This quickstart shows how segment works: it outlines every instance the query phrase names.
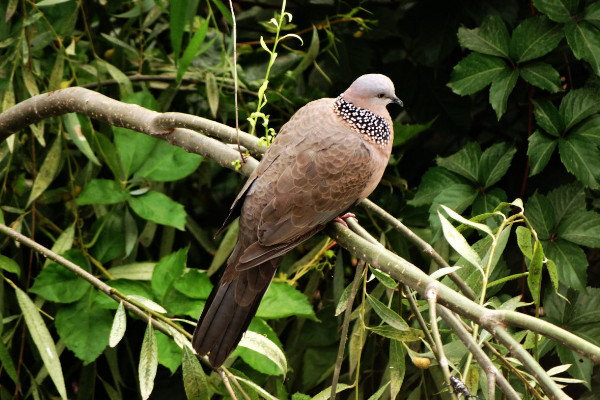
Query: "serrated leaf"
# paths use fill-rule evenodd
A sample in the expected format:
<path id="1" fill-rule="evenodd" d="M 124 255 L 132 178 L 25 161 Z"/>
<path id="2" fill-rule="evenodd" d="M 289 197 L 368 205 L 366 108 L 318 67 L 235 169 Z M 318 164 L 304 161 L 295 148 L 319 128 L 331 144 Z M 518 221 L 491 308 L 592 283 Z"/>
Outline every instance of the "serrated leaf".
<path id="1" fill-rule="evenodd" d="M 408 325 L 406 323 L 397 313 L 393 311 L 378 300 L 366 293 L 367 299 L 373 308 L 373 309 L 382 320 L 389 325 L 398 330 L 405 331 L 409 329 Z"/>
<path id="2" fill-rule="evenodd" d="M 210 393 L 205 373 L 196 356 L 188 346 L 184 346 L 182 354 L 182 373 L 185 392 L 188 400 L 206 400 L 210 399 Z"/>
<path id="3" fill-rule="evenodd" d="M 559 72 L 550 65 L 542 62 L 536 62 L 534 63 L 529 63 L 519 68 L 519 74 L 523 79 L 532 85 L 552 93 L 556 93 L 562 91 L 560 76 Z"/>
<path id="4" fill-rule="evenodd" d="M 472 94 L 481 90 L 494 81 L 499 74 L 508 67 L 505 61 L 500 58 L 477 53 L 471 53 L 460 61 L 454 68 L 452 72 L 450 81 L 448 85 L 455 93 L 462 96 Z"/>
<path id="5" fill-rule="evenodd" d="M 71 303 L 81 299 L 90 288 L 91 284 L 70 270 L 54 262 L 45 267 L 36 278 L 30 292 L 37 294 L 48 300 L 59 303 Z M 77 265 L 84 270 L 90 272 L 89 260 L 77 249 L 71 249 L 64 253 L 63 257 Z"/>
<path id="6" fill-rule="evenodd" d="M 183 274 L 185 268 L 188 250 L 188 246 L 173 253 L 163 257 L 156 265 L 153 272 L 151 284 L 153 291 L 159 302 L 163 302 L 166 294 L 171 289 L 174 282 L 176 280 Z"/>
<path id="7" fill-rule="evenodd" d="M 538 130 L 537 130 L 528 138 L 529 144 L 527 154 L 530 159 L 530 176 L 533 176 L 541 172 L 546 166 L 555 150 L 558 143 L 558 140 L 547 135 Z"/>
<path id="8" fill-rule="evenodd" d="M 446 168 L 438 167 L 432 167 L 427 170 L 423 176 L 413 199 L 406 202 L 414 207 L 431 204 L 436 197 L 445 189 L 452 184 L 464 183 L 464 180 Z"/>
<path id="9" fill-rule="evenodd" d="M 555 211 L 556 220 L 559 225 L 564 218 L 576 212 L 585 211 L 586 207 L 585 192 L 583 187 L 579 182 L 575 182 L 568 185 L 562 185 L 548 193 L 547 197 L 551 202 Z"/>
<path id="10" fill-rule="evenodd" d="M 485 150 L 481 156 L 479 164 L 479 181 L 482 185 L 486 189 L 497 183 L 507 172 L 511 164 L 513 158 L 516 152 L 516 148 L 510 146 L 506 143 L 497 143 Z"/>
<path id="11" fill-rule="evenodd" d="M 518 70 L 507 67 L 507 68 L 498 74 L 493 81 L 490 88 L 489 100 L 492 107 L 495 111 L 498 119 L 499 120 L 506 110 L 508 98 L 510 95 L 516 84 L 519 74 Z"/>
<path id="12" fill-rule="evenodd" d="M 183 206 L 161 192 L 149 191 L 141 195 L 128 198 L 128 203 L 136 214 L 142 218 L 156 223 L 174 227 L 183 231 L 185 226 L 186 213 Z"/>
<path id="13" fill-rule="evenodd" d="M 573 243 L 584 246 L 598 248 L 600 247 L 600 214 L 594 211 L 590 211 L 580 210 L 566 217 L 563 222 L 559 225 L 557 232 L 558 236 Z"/>
<path id="14" fill-rule="evenodd" d="M 473 265 L 480 270 L 482 270 L 480 257 L 471 247 L 466 240 L 442 214 L 442 213 L 438 211 L 438 216 L 441 222 L 443 233 L 448 243 L 463 257 Z"/>
<path id="15" fill-rule="evenodd" d="M 544 56 L 555 48 L 564 36 L 562 26 L 551 22 L 544 15 L 539 15 L 526 19 L 517 26 L 513 31 L 510 46 L 510 52 L 511 56 L 516 63 L 521 63 L 535 59 Z"/>
<path id="16" fill-rule="evenodd" d="M 547 197 L 536 192 L 529 199 L 525 205 L 525 214 L 528 219 L 537 233 L 539 238 L 545 240 L 549 240 L 553 233 L 556 222 L 554 211 L 554 209 Z"/>
<path id="17" fill-rule="evenodd" d="M 464 177 L 473 182 L 478 182 L 479 172 L 479 163 L 482 153 L 480 146 L 474 142 L 469 142 L 459 151 L 445 158 L 438 157 L 436 160 L 438 166 L 443 167 Z"/>
<path id="18" fill-rule="evenodd" d="M 562 116 L 550 101 L 546 99 L 533 99 L 532 102 L 534 106 L 534 114 L 537 124 L 547 133 L 556 137 L 558 137 L 562 135 L 565 129 L 565 125 Z"/>
<path id="19" fill-rule="evenodd" d="M 48 372 L 60 396 L 64 400 L 68 399 L 61 365 L 56 349 L 55 344 L 38 310 L 27 294 L 20 289 L 15 287 L 16 296 L 21 309 L 30 334 L 40 354 L 42 361 Z"/>
<path id="20" fill-rule="evenodd" d="M 558 22 L 567 22 L 575 17 L 574 13 L 576 12 L 579 1 L 577 0 L 533 0 L 533 6 L 540 11 L 548 16 L 552 20 Z"/>
<path id="21" fill-rule="evenodd" d="M 562 100 L 559 109 L 559 111 L 565 123 L 567 130 L 574 126 L 588 117 L 600 111 L 600 95 L 595 90 L 586 88 L 573 90 L 566 94 Z"/>
<path id="22" fill-rule="evenodd" d="M 566 169 L 575 176 L 586 186 L 592 189 L 596 189 L 600 188 L 599 179 L 600 181 L 600 150 L 585 138 L 575 135 L 571 135 L 564 139 L 559 139 L 559 152 L 561 160 Z"/>
<path id="23" fill-rule="evenodd" d="M 119 186 L 117 182 L 113 180 L 99 179 L 94 179 L 88 182 L 78 197 L 77 200 L 78 205 L 101 204 L 105 205 L 121 203 L 129 198 L 129 192 Z"/>
<path id="24" fill-rule="evenodd" d="M 532 236 L 531 231 L 527 228 L 519 225 L 516 229 L 517 242 L 519 247 L 522 252 L 527 258 L 532 259 L 533 257 L 533 249 L 531 240 Z"/>
<path id="25" fill-rule="evenodd" d="M 538 306 L 540 305 L 541 283 L 542 277 L 542 269 L 544 257 L 543 249 L 541 244 L 539 241 L 534 244 L 533 256 L 529 264 L 528 269 L 529 273 L 527 277 L 528 288 L 529 288 L 532 297 L 535 304 Z"/>
<path id="26" fill-rule="evenodd" d="M 110 332 L 109 341 L 109 346 L 114 347 L 120 342 L 124 335 L 126 330 L 126 315 L 123 301 L 121 301 L 118 307 L 113 320 L 113 324 Z"/>
<path id="27" fill-rule="evenodd" d="M 600 147 L 600 115 L 594 115 L 579 125 L 574 129 L 570 135 L 577 135 L 586 139 L 595 145 Z"/>
<path id="28" fill-rule="evenodd" d="M 558 272 L 558 276 L 560 283 L 568 288 L 572 288 L 579 291 L 584 291 L 587 283 L 587 272 L 588 262 L 584 251 L 579 246 L 561 239 L 554 242 L 544 242 L 544 248 L 546 256 L 555 262 Z"/>
<path id="29" fill-rule="evenodd" d="M 62 142 L 61 137 L 59 134 L 48 151 L 40 168 L 35 178 L 27 204 L 27 207 L 44 192 L 50 185 L 57 174 L 61 162 Z"/>
<path id="30" fill-rule="evenodd" d="M 596 75 L 600 75 L 600 31 L 593 25 L 585 21 L 575 22 L 571 21 L 565 25 L 565 34 L 567 41 L 573 52 L 574 56 L 578 59 L 583 59 L 589 63 Z"/>
<path id="31" fill-rule="evenodd" d="M 509 58 L 509 46 L 510 38 L 504 22 L 499 16 L 493 15 L 487 15 L 479 28 L 469 29 L 463 27 L 459 28 L 457 36 L 461 46 L 476 52 L 499 57 Z"/>
<path id="32" fill-rule="evenodd" d="M 252 331 L 246 331 L 238 345 L 251 350 L 266 357 L 278 367 L 279 373 L 285 377 L 287 370 L 287 361 L 283 352 L 276 344 L 264 336 Z"/>
<path id="33" fill-rule="evenodd" d="M 156 338 L 152 326 L 152 322 L 150 318 L 147 326 L 141 348 L 140 355 L 140 359 L 138 371 L 138 375 L 140 386 L 140 391 L 141 397 L 145 400 L 149 398 L 154 386 L 154 381 L 158 366 L 158 352 Z"/>

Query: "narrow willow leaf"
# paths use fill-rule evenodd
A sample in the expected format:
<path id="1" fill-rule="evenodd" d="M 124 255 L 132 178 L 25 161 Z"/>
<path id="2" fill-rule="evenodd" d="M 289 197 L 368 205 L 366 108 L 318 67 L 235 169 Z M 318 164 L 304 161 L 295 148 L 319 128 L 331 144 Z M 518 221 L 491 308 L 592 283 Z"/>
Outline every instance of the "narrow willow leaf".
<path id="1" fill-rule="evenodd" d="M 346 310 L 348 306 L 348 301 L 350 294 L 352 286 L 352 282 L 344 289 L 336 307 L 335 316 L 338 316 Z"/>
<path id="2" fill-rule="evenodd" d="M 205 39 L 208 29 L 209 23 L 209 19 L 207 18 L 203 20 L 203 21 L 198 29 L 197 29 L 185 50 L 179 62 L 177 70 L 177 81 L 180 82 L 185 73 L 191 64 L 193 60 L 197 55 L 200 48 Z"/>
<path id="3" fill-rule="evenodd" d="M 284 354 L 278 346 L 266 337 L 255 332 L 251 331 L 247 331 L 238 345 L 252 350 L 268 358 L 277 365 L 284 377 L 287 371 L 287 361 Z"/>
<path id="4" fill-rule="evenodd" d="M 58 254 L 62 254 L 67 251 L 71 249 L 74 241 L 75 229 L 75 222 L 74 222 L 66 228 L 59 236 L 53 245 L 51 249 L 54 253 Z M 47 259 L 44 263 L 44 269 L 48 265 L 54 261 Z"/>
<path id="5" fill-rule="evenodd" d="M 3 255 L 0 254 L 0 269 L 1 269 L 10 273 L 14 273 L 18 276 L 20 276 L 21 269 L 18 263 L 12 259 Z M 1 333 L 1 328 L 0 331 Z"/>
<path id="6" fill-rule="evenodd" d="M 248 379 L 243 378 L 239 376 L 235 376 L 235 379 L 243 383 L 252 389 L 258 394 L 262 397 L 268 400 L 279 400 L 278 398 L 272 395 L 263 388 L 252 381 Z"/>
<path id="7" fill-rule="evenodd" d="M 541 243 L 539 241 L 534 244 L 534 253 L 528 268 L 529 272 L 527 279 L 528 286 L 532 296 L 534 302 L 538 307 L 540 303 L 542 271 L 544 256 L 544 254 Z"/>
<path id="8" fill-rule="evenodd" d="M 451 209 L 443 205 L 439 205 L 448 215 L 450 217 L 458 222 L 462 224 L 467 225 L 475 229 L 482 231 L 486 233 L 490 236 L 494 236 L 491 230 L 487 225 L 474 222 L 467 219 L 462 216 Z"/>
<path id="9" fill-rule="evenodd" d="M 367 294 L 367 299 L 379 317 L 386 323 L 396 329 L 401 331 L 405 331 L 409 329 L 407 323 L 397 313 L 393 311 L 381 302 L 375 298 Z"/>
<path id="10" fill-rule="evenodd" d="M 450 245 L 463 257 L 483 273 L 481 265 L 481 260 L 479 256 L 471 247 L 466 240 L 442 214 L 438 210 L 438 214 L 443 230 L 444 236 Z"/>
<path id="11" fill-rule="evenodd" d="M 28 206 L 44 192 L 50 185 L 57 173 L 60 165 L 61 158 L 62 142 L 61 137 L 59 134 L 46 154 L 46 155 L 38 173 L 35 178 L 27 204 Z"/>
<path id="12" fill-rule="evenodd" d="M 149 319 L 147 327 L 141 347 L 140 358 L 138 373 L 141 397 L 145 400 L 149 398 L 154 386 L 154 381 L 158 366 L 158 351 L 156 337 L 152 325 L 151 319 Z"/>
<path id="13" fill-rule="evenodd" d="M 219 91 L 216 78 L 214 74 L 207 72 L 205 77 L 207 97 L 208 102 L 211 113 L 214 119 L 216 117 L 219 105 Z"/>
<path id="14" fill-rule="evenodd" d="M 375 268 L 371 267 L 369 267 L 371 272 L 377 279 L 380 282 L 386 287 L 390 289 L 395 289 L 398 285 L 398 283 L 388 274 Z"/>
<path id="15" fill-rule="evenodd" d="M 0 364 L 14 383 L 19 384 L 15 366 L 9 351 L 4 342 L 0 337 Z M 0 318 L 2 318 L 1 314 Z M 0 331 L 1 333 L 1 326 Z"/>
<path id="16" fill-rule="evenodd" d="M 326 400 L 330 399 L 331 391 L 331 386 L 323 390 L 316 395 L 310 400 Z M 336 394 L 351 388 L 355 386 L 352 385 L 345 384 L 341 383 L 338 383 L 336 387 Z"/>
<path id="17" fill-rule="evenodd" d="M 184 388 L 188 400 L 208 400 L 210 397 L 210 393 L 208 388 L 207 379 L 203 369 L 192 350 L 187 346 L 183 346 L 182 361 L 182 371 Z"/>
<path id="18" fill-rule="evenodd" d="M 384 392 L 390 384 L 391 383 L 389 380 L 388 382 L 381 386 L 374 394 L 370 396 L 368 400 L 376 400 L 380 399 L 383 395 Z"/>
<path id="19" fill-rule="evenodd" d="M 59 50 L 56 54 L 56 57 L 54 65 L 50 75 L 48 87 L 48 91 L 52 91 L 57 90 L 61 88 L 61 82 L 63 78 L 64 68 L 64 59 L 65 59 L 63 51 Z"/>
<path id="20" fill-rule="evenodd" d="M 217 250 L 209 267 L 207 273 L 209 277 L 216 272 L 227 259 L 233 250 L 237 241 L 238 230 L 239 230 L 238 220 L 234 220 L 228 228 Z"/>
<path id="21" fill-rule="evenodd" d="M 442 277 L 452 273 L 462 268 L 461 266 L 456 266 L 452 267 L 447 267 L 441 268 L 433 272 L 430 276 L 432 279 L 436 279 L 437 280 Z"/>
<path id="22" fill-rule="evenodd" d="M 403 342 L 409 342 L 418 341 L 424 337 L 423 331 L 416 329 L 411 328 L 407 330 L 403 331 L 397 329 L 390 326 L 377 326 L 369 328 L 369 331 L 379 335 L 390 339 L 397 340 Z"/>
<path id="23" fill-rule="evenodd" d="M 389 361 L 388 365 L 390 376 L 390 398 L 395 399 L 401 389 L 405 374 L 406 369 L 405 364 L 405 357 L 402 343 L 395 340 L 390 340 L 389 355 Z"/>
<path id="24" fill-rule="evenodd" d="M 518 226 L 516 230 L 517 240 L 518 245 L 523 254 L 528 258 L 531 259 L 533 258 L 533 249 L 531 241 L 532 236 L 531 231 L 527 228 L 522 226 Z"/>
<path id="25" fill-rule="evenodd" d="M 114 319 L 109 338 L 109 346 L 114 347 L 120 342 L 124 335 L 126 330 L 126 315 L 123 301 L 121 301 L 117 310 L 115 314 Z"/>
<path id="26" fill-rule="evenodd" d="M 17 299 L 29 331 L 34 342 L 40 354 L 42 360 L 61 398 L 65 400 L 67 399 L 66 389 L 60 361 L 56 349 L 55 344 L 37 308 L 25 292 L 18 288 L 15 288 Z"/>
<path id="27" fill-rule="evenodd" d="M 62 116 L 63 121 L 67 131 L 72 141 L 87 158 L 93 163 L 99 167 L 101 164 L 92 150 L 88 141 L 84 133 L 84 129 L 90 136 L 90 131 L 92 128 L 88 121 L 82 118 L 81 121 L 76 113 L 69 113 Z"/>
<path id="28" fill-rule="evenodd" d="M 109 271 L 114 277 L 116 279 L 129 279 L 134 280 L 151 281 L 153 272 L 156 263 L 152 262 L 141 262 L 139 263 L 133 263 L 110 268 Z"/>
<path id="29" fill-rule="evenodd" d="M 145 306 L 145 307 L 149 309 L 163 314 L 167 313 L 167 310 L 166 310 L 161 306 L 153 301 L 141 296 L 137 295 L 128 295 L 127 298 L 138 302 Z"/>

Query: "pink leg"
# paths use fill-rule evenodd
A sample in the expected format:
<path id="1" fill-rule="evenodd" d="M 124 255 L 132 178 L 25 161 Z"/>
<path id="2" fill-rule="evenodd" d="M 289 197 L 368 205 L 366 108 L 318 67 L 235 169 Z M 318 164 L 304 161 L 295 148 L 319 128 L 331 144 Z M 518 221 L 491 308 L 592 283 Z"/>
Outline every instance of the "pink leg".
<path id="1" fill-rule="evenodd" d="M 344 214 L 335 218 L 334 221 L 339 223 L 343 225 L 347 228 L 348 228 L 348 226 L 344 219 L 349 218 L 356 218 L 355 214 L 348 212 Z"/>

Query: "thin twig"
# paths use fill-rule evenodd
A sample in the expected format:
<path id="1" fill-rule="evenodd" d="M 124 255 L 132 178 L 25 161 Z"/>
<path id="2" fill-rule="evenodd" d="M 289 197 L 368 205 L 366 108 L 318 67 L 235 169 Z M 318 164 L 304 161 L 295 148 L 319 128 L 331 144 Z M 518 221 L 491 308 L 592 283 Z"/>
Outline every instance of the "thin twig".
<path id="1" fill-rule="evenodd" d="M 235 119 L 236 133 L 237 143 L 238 149 L 242 163 L 245 163 L 245 158 L 241 148 L 239 136 L 239 120 L 238 97 L 238 87 L 237 64 L 237 52 L 236 48 L 237 38 L 237 29 L 235 13 L 233 7 L 232 0 L 229 0 L 230 12 L 231 12 L 233 27 L 232 38 L 233 36 L 233 64 L 234 86 L 234 99 Z"/>

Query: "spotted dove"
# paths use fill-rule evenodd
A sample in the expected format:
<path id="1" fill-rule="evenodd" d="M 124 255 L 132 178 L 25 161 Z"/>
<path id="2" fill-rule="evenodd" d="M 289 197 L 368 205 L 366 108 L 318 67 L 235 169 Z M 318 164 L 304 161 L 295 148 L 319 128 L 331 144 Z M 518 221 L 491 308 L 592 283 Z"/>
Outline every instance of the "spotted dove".
<path id="1" fill-rule="evenodd" d="M 238 240 L 219 283 L 210 294 L 193 335 L 193 347 L 199 355 L 207 355 L 213 368 L 219 367 L 234 350 L 250 323 L 266 291 L 283 256 L 299 244 L 324 228 L 327 224 L 365 198 L 374 190 L 381 178 L 390 156 L 393 139 L 392 121 L 385 105 L 393 102 L 402 105 L 401 101 L 395 96 L 393 83 L 388 77 L 378 74 L 367 74 L 356 79 L 348 89 L 337 98 L 325 98 L 311 102 L 299 109 L 282 128 L 235 200 L 221 230 L 240 215 Z"/>

